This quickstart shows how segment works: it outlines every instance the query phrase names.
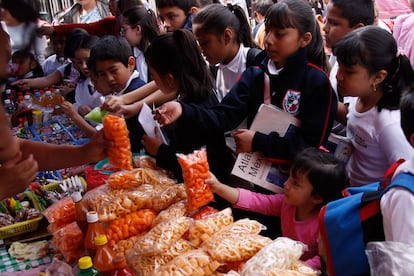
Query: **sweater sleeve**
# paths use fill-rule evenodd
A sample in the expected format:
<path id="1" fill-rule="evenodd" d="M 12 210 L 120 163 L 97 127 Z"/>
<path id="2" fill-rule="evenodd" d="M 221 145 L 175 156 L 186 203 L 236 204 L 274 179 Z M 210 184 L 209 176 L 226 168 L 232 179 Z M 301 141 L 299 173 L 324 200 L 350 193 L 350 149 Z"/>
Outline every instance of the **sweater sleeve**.
<path id="1" fill-rule="evenodd" d="M 281 214 L 282 205 L 284 200 L 284 194 L 276 194 L 268 195 L 257 193 L 244 189 L 239 189 L 239 197 L 237 201 L 234 205 L 235 208 L 237 208 L 254 212 L 266 215 L 276 216 L 280 216 Z"/>

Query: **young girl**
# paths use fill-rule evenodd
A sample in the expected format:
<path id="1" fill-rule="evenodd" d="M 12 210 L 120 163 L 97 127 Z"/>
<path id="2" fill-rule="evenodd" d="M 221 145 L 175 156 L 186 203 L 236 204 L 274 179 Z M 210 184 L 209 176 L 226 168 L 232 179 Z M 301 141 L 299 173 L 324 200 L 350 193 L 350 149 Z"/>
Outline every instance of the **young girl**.
<path id="1" fill-rule="evenodd" d="M 256 46 L 253 40 L 250 27 L 244 12 L 239 6 L 215 4 L 211 4 L 201 9 L 193 18 L 193 32 L 195 37 L 198 41 L 203 54 L 216 73 L 216 87 L 217 97 L 219 101 L 227 94 L 245 69 L 249 49 Z"/>
<path id="2" fill-rule="evenodd" d="M 405 138 L 400 126 L 400 117 L 399 104 L 402 90 L 414 82 L 414 73 L 406 56 L 397 54 L 397 45 L 391 34 L 381 28 L 373 26 L 368 26 L 356 30 L 348 34 L 335 45 L 334 53 L 337 57 L 339 65 L 337 76 L 338 86 L 338 92 L 343 96 L 352 96 L 357 97 L 356 103 L 349 106 L 347 116 L 347 134 L 354 147 L 354 151 L 347 165 L 350 176 L 351 185 L 358 186 L 380 180 L 386 170 L 392 163 L 401 158 L 409 159 L 413 155 L 414 151 Z"/>
<path id="3" fill-rule="evenodd" d="M 44 73 L 42 68 L 38 61 L 36 59 L 34 55 L 34 54 L 27 50 L 19 50 L 15 52 L 14 52 L 12 56 L 12 63 L 16 65 L 17 67 L 14 77 L 18 79 L 29 79 L 39 77 L 43 77 Z"/>
<path id="4" fill-rule="evenodd" d="M 155 118 L 159 120 L 162 125 L 174 122 L 178 117 L 180 122 L 192 127 L 193 131 L 207 134 L 212 131 L 226 131 L 234 129 L 247 115 L 247 123 L 250 127 L 260 105 L 266 101 L 280 108 L 301 120 L 300 130 L 287 137 L 280 137 L 278 133 L 273 132 L 268 135 L 244 129 L 235 131 L 234 135 L 238 152 L 262 152 L 269 160 L 281 163 L 288 163 L 299 150 L 311 146 L 317 147 L 323 144 L 327 139 L 337 107 L 337 99 L 331 88 L 329 80 L 325 73 L 308 61 L 317 62 L 320 66 L 324 60 L 322 41 L 314 15 L 309 5 L 301 0 L 284 0 L 272 6 L 265 19 L 266 33 L 265 41 L 267 56 L 258 67 L 249 67 L 219 105 L 209 108 L 192 105 L 182 102 L 168 102 L 156 110 Z M 269 76 L 269 84 L 268 97 L 264 95 L 265 75 Z"/>
<path id="5" fill-rule="evenodd" d="M 159 89 L 164 93 L 176 93 L 178 101 L 198 106 L 209 107 L 213 106 L 218 103 L 213 90 L 213 83 L 204 60 L 201 55 L 198 45 L 191 32 L 183 29 L 179 29 L 159 36 L 155 38 L 145 53 L 145 57 L 149 66 L 151 74 Z M 176 178 L 182 179 L 182 171 L 176 157 L 176 152 L 187 153 L 206 145 L 208 158 L 211 169 L 220 179 L 226 179 L 230 171 L 230 162 L 231 154 L 226 148 L 223 133 L 213 130 L 207 135 L 195 131 L 185 123 L 178 122 L 173 125 L 173 129 L 170 135 L 170 145 L 163 144 L 160 137 L 154 138 L 144 135 L 142 142 L 147 152 L 156 157 L 157 165 L 173 172 Z"/>
<path id="6" fill-rule="evenodd" d="M 318 231 L 318 215 L 321 207 L 330 201 L 341 198 L 341 191 L 345 186 L 347 181 L 345 168 L 339 161 L 330 154 L 315 148 L 307 148 L 297 155 L 292 164 L 289 177 L 284 186 L 284 194 L 280 194 L 266 195 L 249 191 L 247 190 L 234 188 L 221 183 L 213 176 L 205 182 L 211 184 L 211 187 L 214 192 L 230 202 L 234 207 L 260 213 L 267 215 L 281 217 L 282 235 L 302 242 L 308 246 L 308 250 L 303 255 L 301 259 L 308 265 L 313 268 L 319 270 L 321 269 L 321 263 L 318 254 L 318 247 L 317 243 Z"/>
<path id="7" fill-rule="evenodd" d="M 139 73 L 140 78 L 147 83 L 151 78 L 148 72 L 148 67 L 145 61 L 144 54 L 143 54 L 153 39 L 159 35 L 159 30 L 154 12 L 150 9 L 148 10 L 143 7 L 136 7 L 126 11 L 122 14 L 120 34 L 126 38 L 129 43 L 133 48 L 134 55 L 136 59 L 136 68 Z"/>

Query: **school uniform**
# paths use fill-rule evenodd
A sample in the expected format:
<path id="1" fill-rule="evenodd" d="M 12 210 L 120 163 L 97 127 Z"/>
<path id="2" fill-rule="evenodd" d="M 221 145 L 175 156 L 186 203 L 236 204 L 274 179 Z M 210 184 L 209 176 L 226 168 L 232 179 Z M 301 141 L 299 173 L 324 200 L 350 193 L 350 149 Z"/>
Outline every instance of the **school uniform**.
<path id="1" fill-rule="evenodd" d="M 268 135 L 256 132 L 253 139 L 252 146 L 253 151 L 262 152 L 269 160 L 277 162 L 284 162 L 292 160 L 295 153 L 306 147 L 312 146 L 317 147 L 324 144 L 328 138 L 337 109 L 337 98 L 331 87 L 328 76 L 320 69 L 307 62 L 305 49 L 302 49 L 288 59 L 286 66 L 280 71 L 275 70 L 273 62 L 266 56 L 259 67 L 248 67 L 240 79 L 223 99 L 219 105 L 206 109 L 192 104 L 182 103 L 183 111 L 179 121 L 193 126 L 193 131 L 207 133 L 212 130 L 218 130 L 224 132 L 236 128 L 246 116 L 248 126 L 250 126 L 260 105 L 264 102 L 264 72 L 269 73 L 271 103 L 301 120 L 301 126 L 299 130 L 290 134 L 288 138 L 280 137 L 278 133 L 274 132 Z"/>

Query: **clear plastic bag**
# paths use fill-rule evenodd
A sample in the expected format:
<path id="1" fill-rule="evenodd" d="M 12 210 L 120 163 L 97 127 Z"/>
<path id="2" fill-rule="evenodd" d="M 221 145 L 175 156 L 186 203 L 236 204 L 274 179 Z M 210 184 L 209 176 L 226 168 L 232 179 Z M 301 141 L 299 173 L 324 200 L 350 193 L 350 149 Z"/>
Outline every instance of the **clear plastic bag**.
<path id="1" fill-rule="evenodd" d="M 186 214 L 187 210 L 187 201 L 185 200 L 181 200 L 171 205 L 166 209 L 160 212 L 154 220 L 152 224 L 152 228 L 153 227 L 163 221 L 169 220 L 170 219 L 176 217 L 184 216 Z"/>
<path id="2" fill-rule="evenodd" d="M 413 275 L 414 269 L 414 245 L 406 243 L 397 242 L 389 241 L 384 241 L 382 242 L 369 242 L 366 247 L 366 255 L 367 255 L 370 267 L 370 271 L 372 276 L 406 275 Z"/>

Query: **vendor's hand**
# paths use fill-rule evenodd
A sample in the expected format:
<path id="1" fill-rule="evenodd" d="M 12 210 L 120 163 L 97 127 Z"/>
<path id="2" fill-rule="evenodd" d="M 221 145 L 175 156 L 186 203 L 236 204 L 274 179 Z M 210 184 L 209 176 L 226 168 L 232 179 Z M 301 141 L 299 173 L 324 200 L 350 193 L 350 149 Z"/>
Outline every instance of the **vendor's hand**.
<path id="1" fill-rule="evenodd" d="M 19 193 L 24 191 L 28 186 L 36 177 L 38 170 L 38 163 L 35 161 L 32 154 L 22 160 L 22 153 L 18 152 L 16 156 L 2 164 L 0 168 L 0 198 L 2 199 L 13 196 Z"/>
<path id="2" fill-rule="evenodd" d="M 233 135 L 236 145 L 236 151 L 237 153 L 246 152 L 252 152 L 252 144 L 255 131 L 244 129 L 239 129 L 234 131 L 232 135 Z"/>
<path id="3" fill-rule="evenodd" d="M 69 101 L 65 101 L 61 104 L 61 108 L 64 113 L 71 118 L 75 118 L 73 117 L 76 116 L 77 113 L 72 103 L 68 102 Z"/>
<path id="4" fill-rule="evenodd" d="M 123 97 L 121 96 L 108 96 L 110 97 L 106 98 L 104 103 L 102 106 L 102 108 L 109 111 L 114 113 L 118 113 L 122 105 L 127 104 L 123 101 Z"/>
<path id="5" fill-rule="evenodd" d="M 17 86 L 20 90 L 25 91 L 25 90 L 29 90 L 31 86 L 31 79 L 23 79 L 16 81 L 12 83 L 11 82 L 11 86 Z"/>
<path id="6" fill-rule="evenodd" d="M 163 143 L 162 137 L 157 128 L 155 128 L 155 138 L 153 138 L 147 135 L 143 135 L 142 141 L 141 142 L 145 148 L 148 153 L 154 156 L 156 156 L 159 148 Z"/>
<path id="7" fill-rule="evenodd" d="M 78 113 L 83 117 L 87 114 L 92 110 L 89 106 L 85 105 L 82 105 L 78 107 Z"/>
<path id="8" fill-rule="evenodd" d="M 103 131 L 102 130 L 98 132 L 97 132 L 95 136 L 87 143 L 82 146 L 82 149 L 88 157 L 90 163 L 91 162 L 97 162 L 107 157 L 107 149 L 111 148 L 114 144 L 110 141 L 105 139 Z"/>
<path id="9" fill-rule="evenodd" d="M 160 124 L 162 126 L 163 126 L 174 123 L 182 114 L 182 108 L 181 104 L 175 101 L 171 101 L 166 103 L 165 103 L 159 107 L 154 110 L 153 109 L 154 119 L 157 120 Z"/>

